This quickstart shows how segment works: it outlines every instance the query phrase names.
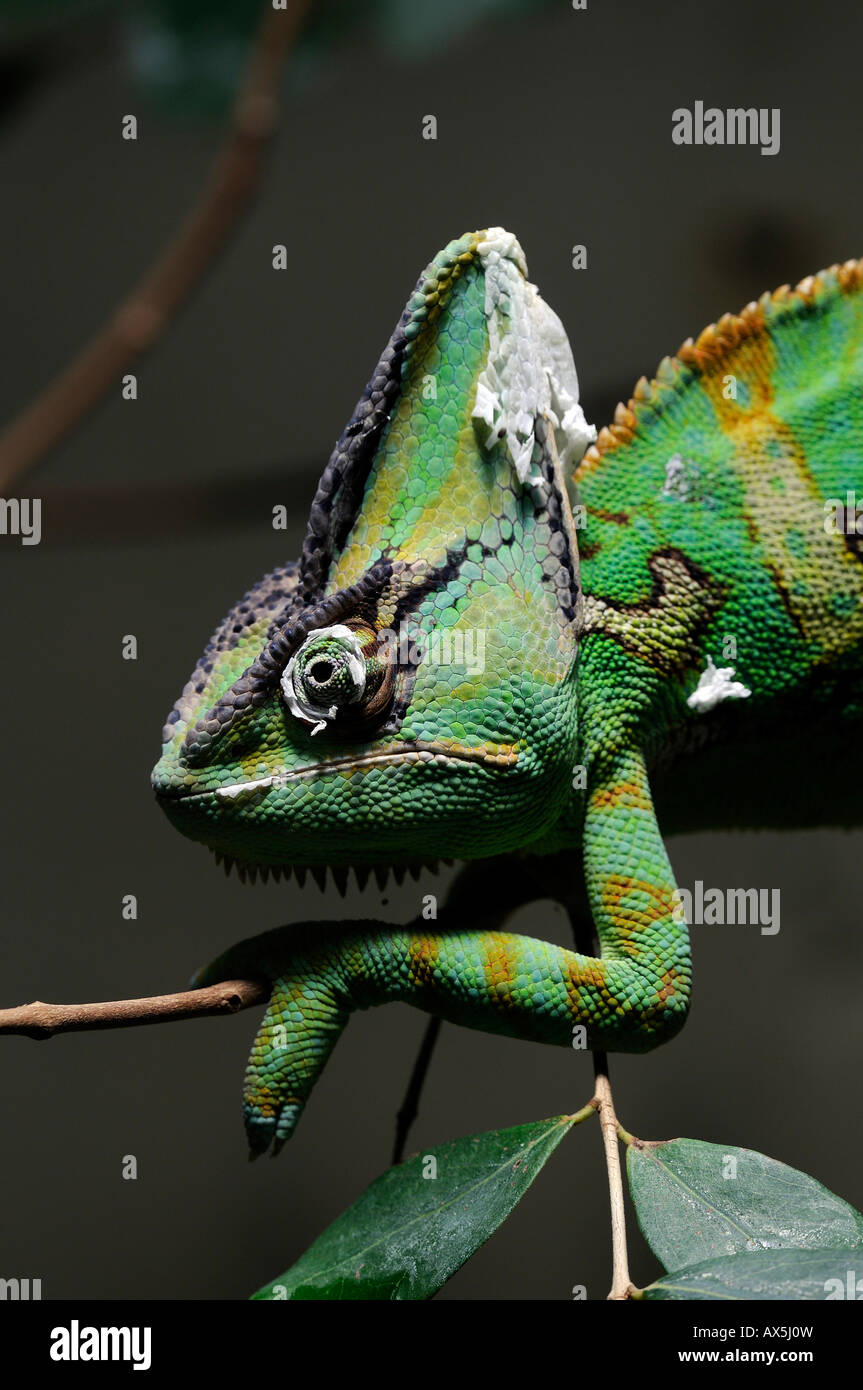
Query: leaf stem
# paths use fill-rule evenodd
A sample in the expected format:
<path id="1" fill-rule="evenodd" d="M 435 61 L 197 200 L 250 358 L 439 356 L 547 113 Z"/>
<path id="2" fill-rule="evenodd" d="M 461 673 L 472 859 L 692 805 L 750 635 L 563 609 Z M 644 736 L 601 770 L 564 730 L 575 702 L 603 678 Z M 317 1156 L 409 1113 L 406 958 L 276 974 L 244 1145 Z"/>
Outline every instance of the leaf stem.
<path id="1" fill-rule="evenodd" d="M 611 1215 L 613 1265 L 611 1290 L 607 1296 L 608 1300 L 623 1301 L 629 1298 L 632 1285 L 629 1273 L 623 1188 L 619 1148 L 619 1125 L 616 1116 L 608 1070 L 608 1061 L 605 1052 L 594 1052 L 595 1093 L 593 1103 L 598 1111 L 602 1133 L 608 1179 Z"/>

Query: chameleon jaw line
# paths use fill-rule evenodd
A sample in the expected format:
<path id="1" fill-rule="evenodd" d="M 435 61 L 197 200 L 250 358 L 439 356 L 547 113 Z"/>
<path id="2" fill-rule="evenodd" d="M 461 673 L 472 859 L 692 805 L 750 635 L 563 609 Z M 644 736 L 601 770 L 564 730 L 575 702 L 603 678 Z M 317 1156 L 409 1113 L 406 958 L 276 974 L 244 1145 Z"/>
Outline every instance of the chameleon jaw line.
<path id="1" fill-rule="evenodd" d="M 418 743 L 412 747 L 396 750 L 385 750 L 355 757 L 337 758 L 298 769 L 204 791 L 189 791 L 173 799 L 192 800 L 213 795 L 225 802 L 239 802 L 258 793 L 281 787 L 293 782 L 330 771 L 338 772 L 402 762 L 436 767 L 475 763 L 503 770 L 515 767 L 518 761 L 518 753 L 512 748 L 503 746 L 495 753 L 481 746 L 464 748 L 456 750 L 439 745 Z"/>

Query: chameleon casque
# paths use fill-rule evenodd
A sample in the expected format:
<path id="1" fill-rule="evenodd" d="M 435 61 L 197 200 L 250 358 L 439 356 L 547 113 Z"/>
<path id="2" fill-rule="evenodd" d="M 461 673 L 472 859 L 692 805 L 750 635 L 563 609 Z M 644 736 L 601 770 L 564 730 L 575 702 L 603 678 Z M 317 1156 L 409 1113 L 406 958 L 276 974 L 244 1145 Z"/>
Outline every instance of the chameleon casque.
<path id="1" fill-rule="evenodd" d="M 352 1010 L 397 999 L 466 1026 L 567 1046 L 581 1023 L 591 1049 L 643 1052 L 672 1037 L 684 1023 L 690 995 L 690 944 L 653 802 L 667 832 L 706 826 L 860 822 L 850 791 L 826 812 L 798 769 L 802 749 L 814 774 L 859 735 L 863 698 L 863 535 L 848 495 L 863 497 L 863 261 L 849 261 L 726 315 L 662 364 L 596 439 L 579 406 L 577 377 L 564 329 L 530 283 L 516 238 L 496 227 L 453 240 L 423 272 L 315 494 L 301 558 L 260 581 L 221 623 L 169 718 L 152 785 L 173 824 L 246 872 L 332 868 L 338 880 L 445 859 L 538 865 L 562 865 L 571 884 L 584 886 L 587 954 L 498 929 L 515 900 L 509 887 L 460 910 L 457 891 L 447 925 L 419 921 L 406 928 L 364 921 L 287 926 L 234 947 L 196 977 L 198 985 L 251 974 L 270 979 L 273 993 L 247 1069 L 244 1112 L 253 1153 L 282 1147 Z"/>

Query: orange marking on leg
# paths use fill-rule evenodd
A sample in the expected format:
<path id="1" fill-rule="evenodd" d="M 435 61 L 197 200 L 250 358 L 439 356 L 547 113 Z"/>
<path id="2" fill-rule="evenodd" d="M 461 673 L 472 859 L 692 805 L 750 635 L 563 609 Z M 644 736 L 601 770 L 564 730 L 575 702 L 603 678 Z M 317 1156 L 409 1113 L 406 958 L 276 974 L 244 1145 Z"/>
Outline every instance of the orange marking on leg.
<path id="1" fill-rule="evenodd" d="M 485 937 L 488 944 L 482 967 L 491 993 L 510 990 L 515 986 L 517 979 L 517 969 L 515 969 L 515 950 L 512 944 L 503 943 L 498 936 L 490 934 Z"/>
<path id="2" fill-rule="evenodd" d="M 658 1001 L 663 1004 L 678 992 L 676 982 L 679 976 L 679 971 L 673 967 L 661 973 L 662 987 L 657 995 Z"/>
<path id="3" fill-rule="evenodd" d="M 438 958 L 438 944 L 433 938 L 425 937 L 419 937 L 411 941 L 409 953 L 409 965 L 411 982 L 419 989 L 428 988 L 434 984 L 434 973 Z"/>
<path id="4" fill-rule="evenodd" d="M 604 786 L 597 788 L 591 799 L 592 806 L 610 809 L 624 807 L 652 812 L 652 805 L 647 787 L 644 783 L 637 781 L 623 781 L 610 787 Z"/>
<path id="5" fill-rule="evenodd" d="M 583 957 L 581 963 L 574 961 L 569 965 L 564 977 L 564 984 L 572 1015 L 578 1018 L 581 1014 L 581 998 L 582 990 L 595 994 L 603 993 L 607 984 L 607 968 L 604 962 Z"/>
<path id="6" fill-rule="evenodd" d="M 648 930 L 658 922 L 670 919 L 676 904 L 672 888 L 646 881 L 620 875 L 608 877 L 601 893 L 603 909 L 612 923 L 618 936 L 618 948 L 637 959 L 643 948 L 639 939 L 642 933 Z M 646 905 L 624 906 L 624 899 L 635 893 L 642 894 L 649 900 Z"/>

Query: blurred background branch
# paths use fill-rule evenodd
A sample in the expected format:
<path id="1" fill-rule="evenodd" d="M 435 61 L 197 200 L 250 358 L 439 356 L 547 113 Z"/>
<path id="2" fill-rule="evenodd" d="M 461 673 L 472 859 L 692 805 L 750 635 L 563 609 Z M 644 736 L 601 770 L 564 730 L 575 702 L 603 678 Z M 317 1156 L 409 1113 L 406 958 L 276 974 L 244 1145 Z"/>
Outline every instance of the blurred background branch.
<path id="1" fill-rule="evenodd" d="M 266 148 L 277 124 L 279 79 L 311 0 L 287 0 L 285 10 L 274 10 L 267 0 L 232 114 L 226 139 L 196 204 L 146 274 L 84 348 L 0 434 L 0 489 L 4 490 L 80 422 L 137 359 L 155 346 L 174 316 L 225 245 L 249 205 L 262 177 Z"/>
<path id="2" fill-rule="evenodd" d="M 197 202 L 140 281 L 78 353 L 0 432 L 0 491 L 64 440 L 105 397 L 131 367 L 157 344 L 180 309 L 239 227 L 261 182 L 267 146 L 277 126 L 279 82 L 302 29 L 305 40 L 300 68 L 308 76 L 344 37 L 366 31 L 405 60 L 450 46 L 479 22 L 546 8 L 552 0 L 439 0 L 435 7 L 417 6 L 413 0 L 369 0 L 360 7 L 352 0 L 284 0 L 284 8 L 274 9 L 271 0 L 261 5 L 257 29 L 251 33 L 256 10 L 244 0 L 142 0 L 134 6 L 103 0 L 0 0 L 0 116 L 8 119 L 40 86 L 92 57 L 112 24 L 119 22 L 128 64 L 143 91 L 166 109 L 197 117 L 220 114 L 233 103 L 225 139 Z"/>

